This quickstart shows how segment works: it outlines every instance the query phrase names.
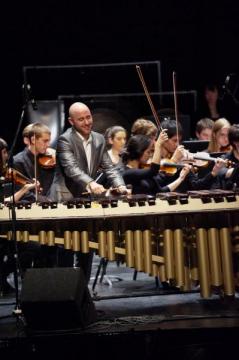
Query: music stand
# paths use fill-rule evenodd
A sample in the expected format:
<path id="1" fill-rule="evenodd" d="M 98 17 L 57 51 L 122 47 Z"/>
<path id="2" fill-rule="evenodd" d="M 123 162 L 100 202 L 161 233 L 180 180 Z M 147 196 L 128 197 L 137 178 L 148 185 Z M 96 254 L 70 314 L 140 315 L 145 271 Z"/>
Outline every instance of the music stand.
<path id="1" fill-rule="evenodd" d="M 189 150 L 192 153 L 200 152 L 204 151 L 208 148 L 209 142 L 208 140 L 187 140 L 182 142 L 182 145 L 184 145 L 185 149 Z"/>

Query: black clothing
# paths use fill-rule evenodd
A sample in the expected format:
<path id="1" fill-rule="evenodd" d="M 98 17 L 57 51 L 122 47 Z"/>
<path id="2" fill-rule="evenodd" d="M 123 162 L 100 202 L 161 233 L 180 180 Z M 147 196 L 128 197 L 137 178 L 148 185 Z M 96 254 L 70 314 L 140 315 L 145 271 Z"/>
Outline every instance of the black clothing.
<path id="1" fill-rule="evenodd" d="M 14 156 L 13 161 L 13 168 L 19 171 L 24 175 L 30 179 L 35 178 L 35 173 L 34 168 L 35 160 L 34 156 L 31 151 L 26 147 L 23 151 Z M 36 175 L 42 189 L 41 196 L 47 197 L 53 180 L 54 174 L 54 168 L 46 169 L 39 165 L 38 160 L 38 155 L 36 158 Z M 28 194 L 24 195 L 23 199 L 29 200 L 30 201 L 35 199 L 35 191 L 33 188 Z"/>
<path id="2" fill-rule="evenodd" d="M 212 176 L 211 171 L 212 168 L 210 164 L 208 168 L 199 170 L 197 173 L 191 172 L 188 174 L 184 180 L 176 189 L 177 192 L 184 193 L 190 190 L 204 190 L 221 188 L 220 178 L 218 176 L 214 177 Z M 163 189 L 168 188 L 167 184 L 168 185 L 176 180 L 179 176 L 180 170 L 178 170 L 174 175 L 170 175 L 163 173 L 161 173 L 154 178 L 159 184 L 164 185 Z M 166 190 L 169 191 L 171 190 Z"/>
<path id="3" fill-rule="evenodd" d="M 225 185 L 225 189 L 230 190 L 234 190 L 235 188 L 239 188 L 239 160 L 234 156 L 233 151 L 229 152 L 222 156 L 224 157 L 223 158 L 231 161 L 236 165 L 233 165 L 234 169 L 231 176 L 227 179 L 224 179 Z M 227 168 L 225 168 L 224 173 L 227 171 Z"/>
<path id="4" fill-rule="evenodd" d="M 132 185 L 132 194 L 145 194 L 154 195 L 159 192 L 166 192 L 170 191 L 168 187 L 163 185 L 159 173 L 158 175 L 160 165 L 151 163 L 150 167 L 146 169 L 140 169 L 130 168 L 126 165 L 123 170 L 122 175 L 126 185 Z"/>

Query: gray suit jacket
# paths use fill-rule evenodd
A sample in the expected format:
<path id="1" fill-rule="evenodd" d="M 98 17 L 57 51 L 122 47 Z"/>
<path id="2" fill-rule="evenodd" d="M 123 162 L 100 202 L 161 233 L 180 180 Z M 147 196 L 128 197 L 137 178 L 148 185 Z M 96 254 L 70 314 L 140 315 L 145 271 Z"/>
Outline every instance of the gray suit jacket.
<path id="1" fill-rule="evenodd" d="M 88 169 L 88 166 L 85 152 L 82 141 L 73 127 L 71 127 L 59 137 L 57 147 L 57 167 L 56 172 L 51 190 L 50 197 L 53 200 L 57 201 L 70 200 L 68 199 L 79 197 L 86 189 L 87 184 L 96 178 L 97 171 L 101 169 L 105 172 L 107 179 L 111 182 L 112 186 L 117 187 L 125 184 L 120 174 L 111 161 L 107 153 L 104 136 L 103 135 L 92 131 L 91 133 L 92 137 L 91 162 L 91 169 Z"/>

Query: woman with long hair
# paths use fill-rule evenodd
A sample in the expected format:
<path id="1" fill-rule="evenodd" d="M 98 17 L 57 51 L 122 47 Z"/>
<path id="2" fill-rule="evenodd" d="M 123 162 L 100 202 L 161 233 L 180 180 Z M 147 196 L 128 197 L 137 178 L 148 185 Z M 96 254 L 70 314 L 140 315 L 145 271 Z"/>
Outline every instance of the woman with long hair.
<path id="1" fill-rule="evenodd" d="M 168 140 L 167 131 L 163 130 L 155 143 L 153 156 L 150 165 L 145 168 L 151 155 L 152 141 L 148 136 L 142 135 L 136 135 L 131 137 L 121 155 L 123 164 L 124 164 L 123 177 L 126 185 L 132 185 L 132 194 L 149 194 L 154 195 L 159 192 L 174 191 L 183 181 L 190 170 L 190 167 L 186 165 L 181 171 L 178 178 L 174 181 L 166 186 L 165 186 L 158 181 L 161 158 L 161 148 L 164 142 Z M 157 181 L 154 180 L 157 176 Z"/>
<path id="2" fill-rule="evenodd" d="M 230 128 L 231 124 L 228 120 L 224 118 L 219 118 L 221 119 L 216 120 L 213 126 L 212 130 L 211 139 L 209 143 L 207 151 L 210 153 L 217 152 L 225 152 L 230 151 L 230 146 L 228 138 L 228 132 Z"/>

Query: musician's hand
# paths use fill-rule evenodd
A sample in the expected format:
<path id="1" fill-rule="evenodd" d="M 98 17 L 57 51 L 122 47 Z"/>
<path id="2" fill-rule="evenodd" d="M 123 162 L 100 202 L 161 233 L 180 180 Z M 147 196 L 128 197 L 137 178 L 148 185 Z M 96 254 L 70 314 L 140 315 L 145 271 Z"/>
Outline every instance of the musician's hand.
<path id="1" fill-rule="evenodd" d="M 220 170 L 226 166 L 227 164 L 227 160 L 220 158 L 219 157 L 216 161 L 216 162 L 211 172 L 211 173 L 213 176 L 217 176 Z"/>
<path id="2" fill-rule="evenodd" d="M 171 159 L 173 162 L 177 163 L 181 161 L 185 156 L 185 150 L 183 145 L 179 145 L 176 149 Z"/>
<path id="3" fill-rule="evenodd" d="M 40 186 L 40 182 L 35 180 L 35 178 L 33 178 L 34 182 L 35 183 L 28 183 L 24 185 L 24 190 L 26 190 L 26 192 L 36 188 L 37 187 L 38 192 L 42 191 L 42 188 Z"/>
<path id="4" fill-rule="evenodd" d="M 160 134 L 156 142 L 156 146 L 160 146 L 168 140 L 167 130 L 169 129 L 163 129 L 160 133 Z"/>
<path id="5" fill-rule="evenodd" d="M 185 165 L 181 171 L 179 177 L 181 180 L 184 180 L 190 171 L 191 171 L 192 167 L 191 165 L 187 164 L 185 164 Z"/>
<path id="6" fill-rule="evenodd" d="M 105 192 L 106 192 L 106 190 L 103 186 L 99 184 L 94 181 L 93 181 L 88 184 L 88 189 L 90 193 L 95 194 L 101 194 Z"/>
<path id="7" fill-rule="evenodd" d="M 124 195 L 130 194 L 130 189 L 129 189 L 124 185 L 120 185 L 120 186 L 116 188 L 116 190 L 119 194 Z"/>

